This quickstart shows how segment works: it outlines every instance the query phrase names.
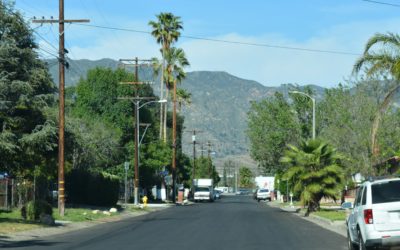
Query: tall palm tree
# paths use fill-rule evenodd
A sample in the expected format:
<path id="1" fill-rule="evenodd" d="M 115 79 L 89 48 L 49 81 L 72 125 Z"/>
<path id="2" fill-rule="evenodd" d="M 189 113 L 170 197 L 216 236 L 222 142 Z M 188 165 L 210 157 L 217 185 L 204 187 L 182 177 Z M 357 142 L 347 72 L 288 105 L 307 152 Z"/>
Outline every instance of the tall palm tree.
<path id="1" fill-rule="evenodd" d="M 173 137 L 172 142 L 173 150 L 172 161 L 173 191 L 173 201 L 175 201 L 175 196 L 176 174 L 176 145 L 177 147 L 176 138 L 176 110 L 177 90 L 176 85 L 182 81 L 185 78 L 186 74 L 183 68 L 190 65 L 183 50 L 179 48 L 172 47 L 165 53 L 166 69 L 165 67 L 166 85 L 168 90 L 173 87 L 173 124 L 172 135 Z M 167 90 L 167 99 L 169 92 Z"/>
<path id="2" fill-rule="evenodd" d="M 367 76 L 372 76 L 378 74 L 387 74 L 392 77 L 395 83 L 386 94 L 376 113 L 373 122 L 371 132 L 371 150 L 375 160 L 379 151 L 377 141 L 377 133 L 381 119 L 388 107 L 393 96 L 398 90 L 400 86 L 400 37 L 398 34 L 390 33 L 385 34 L 377 33 L 368 40 L 365 46 L 364 53 L 356 62 L 353 69 L 353 73 L 358 73 L 364 68 Z M 377 48 L 377 50 L 373 49 Z"/>
<path id="3" fill-rule="evenodd" d="M 337 196 L 341 190 L 344 178 L 344 172 L 341 163 L 342 156 L 332 147 L 328 144 L 318 139 L 312 139 L 314 140 L 302 141 L 299 147 L 289 145 L 289 149 L 285 151 L 284 155 L 280 161 L 288 165 L 288 169 L 283 177 L 289 180 L 293 183 L 293 191 L 300 194 L 301 201 L 304 205 L 308 205 L 306 216 L 307 216 L 312 212 L 318 210 L 320 206 L 320 200 L 324 197 L 336 200 Z"/>
<path id="4" fill-rule="evenodd" d="M 160 81 L 160 96 L 163 100 L 163 89 L 164 73 L 165 63 L 164 56 L 170 48 L 173 43 L 177 41 L 181 34 L 180 32 L 183 28 L 182 23 L 179 17 L 175 16 L 171 13 L 161 13 L 158 15 L 156 15 L 158 21 L 150 21 L 149 24 L 152 28 L 151 34 L 156 38 L 157 43 L 162 45 L 161 51 L 162 57 L 162 67 Z M 164 135 L 164 143 L 166 140 L 166 116 L 163 117 L 163 114 L 166 114 L 168 109 L 161 104 L 160 117 L 160 139 Z M 165 110 L 163 113 L 163 106 Z"/>

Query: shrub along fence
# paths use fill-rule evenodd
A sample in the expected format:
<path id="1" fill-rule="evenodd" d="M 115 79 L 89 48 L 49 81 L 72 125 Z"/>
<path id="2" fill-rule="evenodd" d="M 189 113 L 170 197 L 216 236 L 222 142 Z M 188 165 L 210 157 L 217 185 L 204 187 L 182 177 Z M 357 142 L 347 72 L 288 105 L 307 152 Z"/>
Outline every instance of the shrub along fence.
<path id="1" fill-rule="evenodd" d="M 118 176 L 111 175 L 106 173 L 97 172 L 93 172 L 79 169 L 75 169 L 66 175 L 66 202 L 74 204 L 81 204 L 99 206 L 114 206 L 118 202 L 119 194 L 119 186 L 120 180 Z"/>

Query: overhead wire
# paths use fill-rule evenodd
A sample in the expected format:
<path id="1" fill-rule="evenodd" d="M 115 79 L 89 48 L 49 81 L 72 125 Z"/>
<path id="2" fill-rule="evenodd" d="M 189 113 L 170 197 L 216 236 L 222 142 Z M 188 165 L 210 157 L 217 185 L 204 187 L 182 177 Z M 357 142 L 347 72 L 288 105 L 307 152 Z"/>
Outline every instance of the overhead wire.
<path id="1" fill-rule="evenodd" d="M 33 18 L 29 18 L 25 16 L 20 12 L 19 11 L 19 15 L 11 9 L 9 8 L 0 1 L 0 5 L 5 9 L 12 15 L 13 15 L 21 20 L 19 21 L 25 22 L 23 23 L 27 22 L 23 19 L 31 20 Z M 48 49 L 41 48 L 39 44 L 37 45 L 39 46 L 38 50 L 40 50 L 50 55 L 56 57 L 54 58 L 59 59 L 58 52 L 53 52 L 46 50 Z M 39 36 L 48 44 L 53 48 L 54 48 L 58 51 L 55 47 L 36 31 L 35 28 L 28 27 L 28 28 L 31 32 L 36 34 Z"/>
<path id="2" fill-rule="evenodd" d="M 182 38 L 186 38 L 188 39 L 208 41 L 221 43 L 252 46 L 263 47 L 281 49 L 301 51 L 309 52 L 322 53 L 334 54 L 347 55 L 358 56 L 362 54 L 357 53 L 342 51 L 331 50 L 313 49 L 309 48 L 295 47 L 279 45 L 256 43 L 245 42 L 230 40 L 207 38 L 195 36 L 181 35 Z M 77 25 L 95 28 L 114 30 L 129 32 L 147 34 L 151 35 L 151 32 L 148 31 L 138 30 L 127 28 L 122 28 L 107 26 L 88 24 L 73 23 L 73 25 Z"/>
<path id="3" fill-rule="evenodd" d="M 392 3 L 384 2 L 372 0 L 361 0 L 363 1 L 377 4 L 386 5 L 394 7 L 400 7 L 400 4 L 396 4 Z"/>

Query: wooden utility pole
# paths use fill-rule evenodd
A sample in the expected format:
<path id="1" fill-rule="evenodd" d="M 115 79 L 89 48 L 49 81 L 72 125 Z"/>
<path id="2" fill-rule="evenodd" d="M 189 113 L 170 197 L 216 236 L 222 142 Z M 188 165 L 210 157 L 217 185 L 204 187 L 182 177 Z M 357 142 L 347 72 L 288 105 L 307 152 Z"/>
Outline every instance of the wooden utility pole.
<path id="1" fill-rule="evenodd" d="M 146 84 L 139 81 L 138 70 L 139 66 L 139 61 L 144 62 L 149 62 L 152 60 L 139 60 L 136 56 L 135 59 L 120 59 L 120 62 L 130 62 L 134 61 L 135 73 L 135 81 L 131 82 L 123 82 L 120 84 L 136 85 L 135 93 L 135 97 L 121 97 L 117 99 L 128 99 L 133 101 L 135 108 L 135 112 L 134 116 L 135 120 L 134 125 L 135 123 L 134 138 L 134 195 L 134 204 L 137 205 L 139 204 L 139 139 L 140 141 L 139 134 L 139 129 L 140 125 L 139 116 L 140 102 L 144 100 L 151 102 L 157 98 L 153 97 L 139 97 L 138 85 Z M 143 104 L 144 105 L 147 103 Z"/>
<path id="2" fill-rule="evenodd" d="M 172 198 L 174 203 L 175 203 L 176 195 L 176 149 L 177 147 L 176 138 L 176 96 L 177 98 L 176 91 L 176 80 L 174 80 L 173 87 L 173 132 L 172 137 L 173 135 L 172 148 L 173 149 L 172 156 L 172 178 L 173 178 L 172 182 L 173 193 Z"/>
<path id="3" fill-rule="evenodd" d="M 39 20 L 34 20 L 31 22 L 40 24 L 47 23 L 58 23 L 59 25 L 59 87 L 59 127 L 58 160 L 58 204 L 59 214 L 64 217 L 65 209 L 65 190 L 64 167 L 64 141 L 65 137 L 64 135 L 65 127 L 64 129 L 65 121 L 65 63 L 65 40 L 64 23 L 90 22 L 88 19 L 70 20 L 64 20 L 64 0 L 59 0 L 59 20 L 52 20 L 54 19 L 46 20 L 45 19 Z"/>
<path id="4" fill-rule="evenodd" d="M 210 177 L 212 177 L 211 161 L 211 143 L 209 140 L 207 144 L 208 148 L 208 165 Z"/>

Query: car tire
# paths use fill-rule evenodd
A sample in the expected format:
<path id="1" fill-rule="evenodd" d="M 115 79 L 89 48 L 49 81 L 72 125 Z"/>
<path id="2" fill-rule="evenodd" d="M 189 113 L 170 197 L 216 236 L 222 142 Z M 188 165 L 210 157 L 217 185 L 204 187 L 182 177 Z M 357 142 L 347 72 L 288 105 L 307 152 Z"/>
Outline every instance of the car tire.
<path id="1" fill-rule="evenodd" d="M 358 247 L 358 249 L 361 250 L 366 250 L 370 249 L 366 247 L 363 240 L 360 230 L 356 231 L 358 232 L 358 244 L 359 242 Z"/>
<path id="2" fill-rule="evenodd" d="M 347 233 L 348 249 L 351 250 L 355 250 L 357 249 L 357 245 L 354 244 L 351 240 L 350 234 L 348 230 L 347 229 Z"/>
<path id="3" fill-rule="evenodd" d="M 257 199 L 257 202 L 260 202 L 260 199 Z"/>

